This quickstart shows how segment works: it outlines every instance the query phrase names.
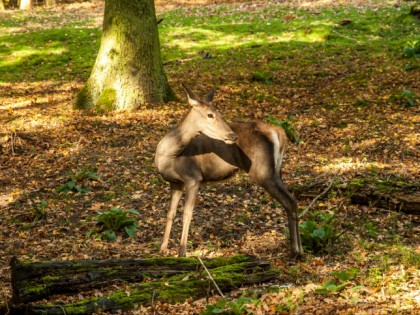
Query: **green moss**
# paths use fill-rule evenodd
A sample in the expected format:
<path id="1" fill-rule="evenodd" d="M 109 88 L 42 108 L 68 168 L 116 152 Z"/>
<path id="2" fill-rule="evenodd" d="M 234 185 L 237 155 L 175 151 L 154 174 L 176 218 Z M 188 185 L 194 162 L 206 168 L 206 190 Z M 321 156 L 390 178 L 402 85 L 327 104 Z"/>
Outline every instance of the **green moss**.
<path id="1" fill-rule="evenodd" d="M 41 281 L 45 283 L 53 282 L 61 279 L 59 278 L 61 277 L 55 276 L 45 276 L 41 278 Z"/>
<path id="2" fill-rule="evenodd" d="M 191 264 L 195 265 L 199 262 L 196 259 L 192 258 L 151 258 L 146 261 L 153 265 L 160 266 L 164 265 L 183 264 Z"/>
<path id="3" fill-rule="evenodd" d="M 401 191 L 409 190 L 413 188 L 413 184 L 409 183 L 405 179 L 400 177 L 388 178 L 384 179 L 379 177 L 378 174 L 373 173 L 362 178 L 356 178 L 352 180 L 349 184 L 350 187 L 355 188 L 361 188 L 376 191 L 390 193 Z"/>
<path id="4" fill-rule="evenodd" d="M 96 110 L 99 112 L 109 112 L 115 109 L 116 107 L 117 94 L 114 88 L 107 88 L 102 91 L 96 103 Z"/>
<path id="5" fill-rule="evenodd" d="M 74 315 L 83 314 L 88 314 L 89 312 L 86 306 L 84 305 L 78 305 L 74 304 L 76 305 L 70 305 L 66 306 L 65 310 L 65 314 L 70 314 Z"/>
<path id="6" fill-rule="evenodd" d="M 44 292 L 45 288 L 43 284 L 39 285 L 27 286 L 26 285 L 24 294 L 27 295 L 32 295 L 32 294 L 36 295 Z"/>
<path id="7" fill-rule="evenodd" d="M 86 83 L 82 89 L 79 92 L 76 97 L 76 101 L 74 104 L 74 109 L 80 109 L 84 110 L 89 108 L 93 106 L 92 101 L 89 91 L 89 83 Z"/>
<path id="8" fill-rule="evenodd" d="M 263 82 L 266 84 L 272 84 L 274 80 L 275 76 L 275 75 L 273 72 L 261 70 L 256 70 L 252 75 L 252 80 L 254 81 Z"/>

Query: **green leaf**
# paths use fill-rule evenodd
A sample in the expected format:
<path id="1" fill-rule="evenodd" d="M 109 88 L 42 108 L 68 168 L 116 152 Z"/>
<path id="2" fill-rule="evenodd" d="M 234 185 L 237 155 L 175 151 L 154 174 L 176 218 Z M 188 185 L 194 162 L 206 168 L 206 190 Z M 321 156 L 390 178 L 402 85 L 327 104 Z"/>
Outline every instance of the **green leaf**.
<path id="1" fill-rule="evenodd" d="M 106 230 L 105 229 L 104 234 L 105 238 L 110 241 L 115 241 L 117 237 L 116 236 L 115 232 L 114 231 Z"/>
<path id="2" fill-rule="evenodd" d="M 134 237 L 136 234 L 137 226 L 135 225 L 128 225 L 130 226 L 125 226 L 124 228 L 126 232 L 129 237 Z"/>
<path id="3" fill-rule="evenodd" d="M 320 239 L 324 239 L 326 235 L 326 233 L 324 227 L 321 227 L 313 231 L 311 235 L 314 237 L 316 237 Z"/>
<path id="4" fill-rule="evenodd" d="M 140 214 L 137 210 L 133 209 L 129 209 L 128 212 L 133 214 L 140 215 Z"/>

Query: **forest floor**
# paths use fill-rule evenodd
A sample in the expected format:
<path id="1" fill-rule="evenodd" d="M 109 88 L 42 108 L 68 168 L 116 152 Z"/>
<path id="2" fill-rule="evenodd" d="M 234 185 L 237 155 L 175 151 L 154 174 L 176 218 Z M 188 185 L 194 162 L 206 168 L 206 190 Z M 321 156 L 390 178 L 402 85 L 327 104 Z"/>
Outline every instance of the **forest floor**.
<path id="1" fill-rule="evenodd" d="M 228 182 L 201 188 L 190 232 L 189 255 L 205 257 L 230 256 L 239 253 L 252 254 L 270 262 L 282 272 L 276 281 L 264 285 L 242 288 L 228 295 L 229 307 L 253 314 L 420 314 L 420 219 L 418 215 L 372 199 L 361 205 L 351 203 L 352 195 L 372 188 L 384 195 L 397 188 L 408 194 L 418 194 L 420 62 L 420 21 L 408 13 L 411 2 L 401 1 L 308 1 L 239 2 L 233 1 L 200 2 L 198 7 L 191 1 L 157 2 L 157 16 L 164 19 L 159 26 L 163 59 L 167 76 L 180 101 L 167 104 L 148 104 L 131 113 L 87 113 L 71 109 L 75 96 L 89 76 L 100 42 L 103 7 L 102 2 L 90 2 L 46 8 L 37 8 L 29 12 L 13 11 L 0 12 L 0 304 L 3 308 L 11 294 L 9 262 L 12 256 L 29 261 L 157 257 L 169 202 L 169 187 L 158 174 L 153 164 L 155 146 L 170 127 L 177 124 L 188 108 L 181 81 L 203 97 L 212 86 L 216 88 L 215 105 L 228 121 L 268 120 L 282 121 L 298 143 L 289 146 L 283 169 L 283 179 L 296 195 L 301 211 L 332 182 L 327 193 L 317 200 L 302 219 L 301 233 L 306 251 L 304 260 L 297 262 L 290 261 L 285 214 L 280 205 L 241 173 Z M 134 238 L 120 231 L 111 243 L 96 228 L 97 214 L 112 207 L 140 212 L 130 214 L 139 224 Z M 198 314 L 221 299 L 216 294 L 210 298 L 173 305 L 158 303 L 139 307 L 123 314 Z M 180 238 L 181 218 L 179 214 L 174 223 L 169 255 L 175 257 Z M 78 297 L 101 294 L 99 290 Z M 60 296 L 53 299 L 64 301 L 69 297 Z M 223 304 L 216 304 L 216 311 L 221 311 Z"/>

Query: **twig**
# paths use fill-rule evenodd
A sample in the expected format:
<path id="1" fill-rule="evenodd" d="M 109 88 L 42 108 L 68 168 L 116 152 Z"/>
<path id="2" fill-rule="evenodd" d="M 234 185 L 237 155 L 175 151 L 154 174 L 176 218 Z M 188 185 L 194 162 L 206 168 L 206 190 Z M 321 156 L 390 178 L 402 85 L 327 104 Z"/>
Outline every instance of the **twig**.
<path id="1" fill-rule="evenodd" d="M 313 205 L 319 198 L 327 193 L 331 188 L 335 180 L 338 176 L 336 174 L 333 179 L 331 181 L 329 185 L 322 193 L 315 197 L 307 207 L 299 216 L 299 218 L 302 218 L 309 210 Z"/>
<path id="2" fill-rule="evenodd" d="M 358 40 L 342 34 L 334 30 L 331 30 L 331 32 L 336 34 L 336 35 L 340 36 L 349 40 L 355 41 L 356 43 L 360 44 L 362 43 Z"/>
<path id="3" fill-rule="evenodd" d="M 58 307 L 62 310 L 64 315 L 68 315 L 67 314 L 65 310 L 62 306 L 58 305 Z"/>
<path id="4" fill-rule="evenodd" d="M 210 281 L 211 280 L 218 291 L 220 295 L 224 300 L 225 298 L 225 297 L 218 286 L 214 279 L 211 275 L 209 271 L 204 264 L 200 257 L 197 256 L 197 257 L 199 261 L 200 262 L 207 273 L 209 277 Z"/>

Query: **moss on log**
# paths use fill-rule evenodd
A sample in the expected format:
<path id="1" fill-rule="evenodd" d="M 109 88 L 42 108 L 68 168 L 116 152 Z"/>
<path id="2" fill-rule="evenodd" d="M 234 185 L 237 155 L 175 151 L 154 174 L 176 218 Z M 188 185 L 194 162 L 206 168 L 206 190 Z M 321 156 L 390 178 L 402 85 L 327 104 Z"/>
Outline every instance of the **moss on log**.
<path id="1" fill-rule="evenodd" d="M 153 301 L 159 301 L 171 303 L 182 302 L 189 298 L 198 299 L 213 293 L 214 289 L 213 283 L 209 280 L 206 273 L 201 269 L 201 265 L 196 259 L 182 258 L 177 259 L 169 258 L 141 260 L 148 265 L 169 267 L 170 274 L 161 273 L 150 282 L 131 283 L 128 290 L 117 290 L 104 297 L 95 297 L 68 304 L 49 304 L 29 303 L 14 307 L 15 312 L 22 314 L 88 314 L 100 311 L 128 310 L 138 304 L 148 305 Z M 271 269 L 268 262 L 259 261 L 249 256 L 239 255 L 231 258 L 207 260 L 204 262 L 221 290 L 225 292 L 246 285 L 263 282 L 273 279 L 279 274 L 278 270 Z M 180 272 L 176 274 L 172 272 L 180 266 Z M 55 276 L 50 276 L 52 281 Z"/>
<path id="2" fill-rule="evenodd" d="M 370 176 L 355 178 L 350 182 L 336 186 L 333 189 L 351 194 L 350 203 L 368 205 L 373 204 L 377 207 L 389 209 L 394 209 L 409 214 L 420 214 L 420 193 L 418 189 L 418 183 L 411 183 L 401 178 L 389 175 L 387 179 L 379 178 L 374 175 Z M 318 182 L 308 187 L 307 185 L 303 186 L 297 185 L 291 187 L 291 191 L 298 196 L 314 198 L 319 195 L 327 184 L 323 182 Z"/>
<path id="3" fill-rule="evenodd" d="M 118 280 L 134 282 L 140 282 L 146 277 L 156 278 L 184 273 L 200 269 L 200 264 L 196 259 L 190 258 L 160 258 L 140 259 L 118 260 L 95 260 L 27 263 L 20 261 L 14 257 L 11 261 L 12 285 L 13 293 L 12 302 L 16 304 L 28 302 L 46 298 L 52 294 L 81 292 L 80 291 L 102 286 L 108 282 Z M 218 267 L 244 262 L 251 262 L 255 260 L 252 256 L 238 255 L 228 258 L 218 258 L 204 261 L 208 269 L 212 269 Z"/>

